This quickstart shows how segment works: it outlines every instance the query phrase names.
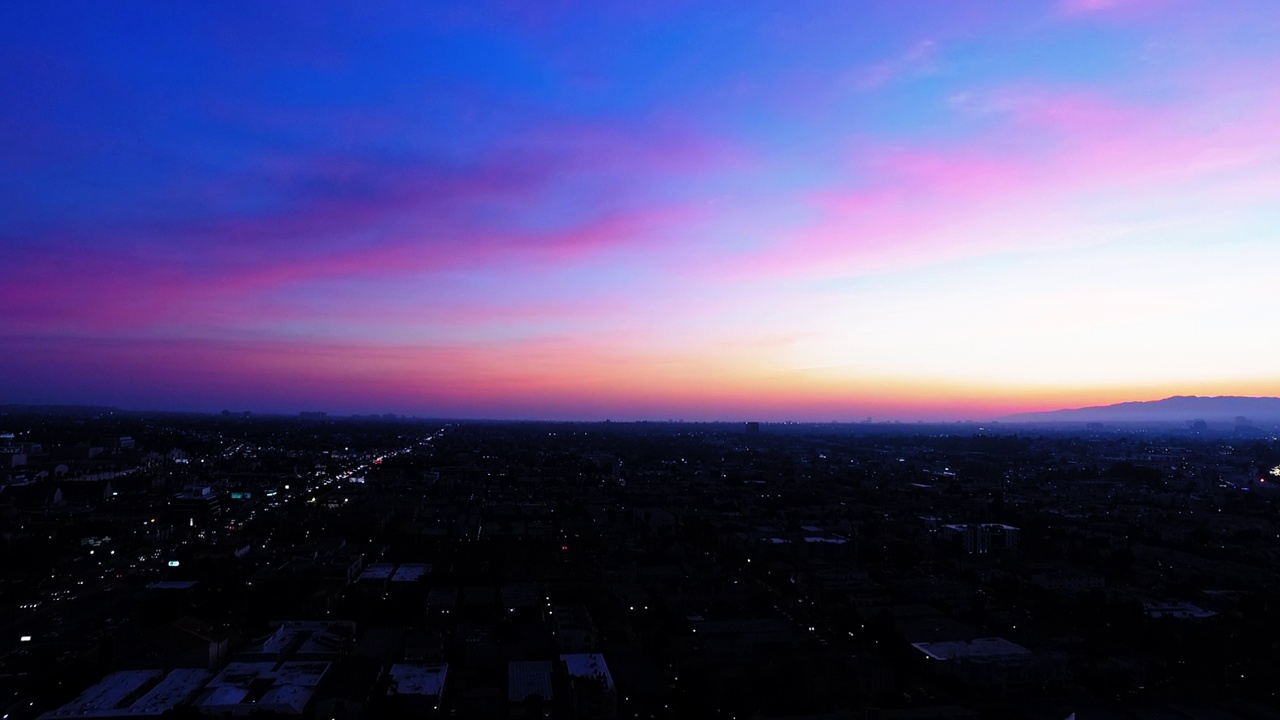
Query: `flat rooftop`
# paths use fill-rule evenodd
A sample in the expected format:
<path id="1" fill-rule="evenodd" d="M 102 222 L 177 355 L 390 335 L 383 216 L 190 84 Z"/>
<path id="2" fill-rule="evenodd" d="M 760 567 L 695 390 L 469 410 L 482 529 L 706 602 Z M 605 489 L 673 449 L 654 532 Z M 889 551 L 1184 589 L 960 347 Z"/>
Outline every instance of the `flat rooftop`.
<path id="1" fill-rule="evenodd" d="M 256 680 L 269 679 L 282 683 L 314 687 L 318 685 L 321 679 L 330 667 L 330 663 L 322 661 L 293 661 L 276 664 L 270 661 L 236 661 L 230 663 L 214 678 L 208 683 L 209 687 L 245 686 Z"/>
<path id="2" fill-rule="evenodd" d="M 1154 618 L 1168 617 L 1181 618 L 1192 618 L 1201 619 L 1216 616 L 1215 612 L 1201 608 L 1191 603 L 1179 602 L 1160 602 L 1156 603 L 1144 603 L 1144 609 L 1147 614 Z"/>
<path id="3" fill-rule="evenodd" d="M 160 670 L 127 671 L 112 673 L 86 691 L 77 699 L 58 709 L 42 714 L 40 720 L 53 720 L 62 718 L 151 717 L 160 715 L 192 697 L 211 675 L 203 669 L 176 669 L 166 675 Z"/>
<path id="4" fill-rule="evenodd" d="M 603 655 L 596 653 L 575 653 L 559 655 L 560 659 L 565 664 L 568 674 L 574 678 L 598 679 L 604 682 L 606 688 L 610 690 L 614 689 L 614 684 Z"/>
<path id="5" fill-rule="evenodd" d="M 329 662 L 299 661 L 282 663 L 237 661 L 231 663 L 209 683 L 203 696 L 197 704 L 203 712 L 210 714 L 244 714 L 248 708 L 266 712 L 272 711 L 295 715 L 302 714 L 320 682 L 331 666 Z"/>
<path id="6" fill-rule="evenodd" d="M 415 563 L 413 564 L 401 564 L 390 578 L 392 582 L 415 582 L 425 577 L 431 573 L 434 565 L 426 563 Z"/>
<path id="7" fill-rule="evenodd" d="M 355 631 L 354 624 L 346 621 L 288 621 L 280 624 L 271 635 L 262 640 L 256 647 L 251 646 L 245 652 L 277 655 L 294 653 L 318 655 L 335 655 L 354 638 Z"/>
<path id="8" fill-rule="evenodd" d="M 129 707 L 130 714 L 159 714 L 192 697 L 210 677 L 210 673 L 202 669 L 174 669 L 162 681 Z"/>
<path id="9" fill-rule="evenodd" d="M 374 581 L 385 580 L 391 577 L 395 569 L 395 565 L 382 563 L 368 565 L 357 578 L 357 581 Z"/>
<path id="10" fill-rule="evenodd" d="M 421 664 L 405 663 L 396 663 L 391 666 L 390 675 L 397 695 L 418 695 L 439 697 L 443 692 L 448 670 L 448 663 Z"/>
<path id="11" fill-rule="evenodd" d="M 1008 640 L 997 637 L 987 637 L 964 641 L 955 641 L 914 643 L 911 645 L 932 659 L 941 660 L 1000 657 L 1020 655 L 1030 655 L 1031 651 Z"/>
<path id="12" fill-rule="evenodd" d="M 118 707 L 127 698 L 148 684 L 159 680 L 164 676 L 161 670 L 135 670 L 111 673 L 95 685 L 90 687 L 75 700 L 59 709 L 42 715 L 41 718 L 89 717 L 120 713 Z"/>
<path id="13" fill-rule="evenodd" d="M 508 667 L 508 700 L 514 703 L 523 702 L 530 696 L 537 695 L 546 700 L 553 699 L 552 682 L 551 684 L 552 664 L 548 661 L 511 661 Z"/>

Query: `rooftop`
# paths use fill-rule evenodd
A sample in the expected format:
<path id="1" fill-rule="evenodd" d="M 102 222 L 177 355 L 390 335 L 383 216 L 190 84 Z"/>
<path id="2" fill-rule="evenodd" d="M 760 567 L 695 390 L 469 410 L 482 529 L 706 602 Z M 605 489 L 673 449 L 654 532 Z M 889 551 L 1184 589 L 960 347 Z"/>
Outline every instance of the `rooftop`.
<path id="1" fill-rule="evenodd" d="M 513 702 L 524 702 L 528 697 L 536 695 L 540 696 L 545 700 L 553 699 L 553 694 L 551 681 L 552 665 L 550 661 L 511 661 L 508 667 L 508 701 Z"/>
<path id="2" fill-rule="evenodd" d="M 255 710 L 297 714 L 303 713 L 315 690 L 330 667 L 329 662 L 286 662 L 278 664 L 271 662 L 240 662 L 232 662 L 208 684 L 204 696 L 197 704 L 205 712 L 211 714 L 235 713 L 234 706 L 251 705 Z"/>
<path id="3" fill-rule="evenodd" d="M 70 717 L 90 717 L 107 714 L 103 711 L 118 712 L 117 707 L 129 696 L 150 682 L 155 682 L 164 676 L 161 670 L 136 670 L 111 673 L 97 684 L 89 688 L 77 699 L 57 710 L 46 714 L 41 718 Z"/>
<path id="4" fill-rule="evenodd" d="M 432 664 L 420 664 L 398 663 L 391 666 L 390 673 L 393 687 L 397 695 L 416 695 L 437 696 L 442 695 L 448 670 L 448 663 Z"/>
<path id="5" fill-rule="evenodd" d="M 1168 617 L 1201 619 L 1216 616 L 1215 612 L 1201 608 L 1190 603 L 1180 602 L 1163 602 L 1159 603 L 1144 603 L 1144 609 L 1147 614 L 1154 618 Z"/>
<path id="6" fill-rule="evenodd" d="M 401 564 L 390 578 L 392 582 L 414 582 L 420 580 L 430 574 L 434 567 L 428 563 L 422 563 L 420 564 Z"/>
<path id="7" fill-rule="evenodd" d="M 948 660 L 970 658 L 999 657 L 1017 655 L 1030 655 L 1032 651 L 999 637 L 987 637 L 964 641 L 926 642 L 911 644 L 933 660 Z"/>
<path id="8" fill-rule="evenodd" d="M 560 655 L 560 660 L 565 663 L 566 669 L 569 675 L 574 678 L 592 678 L 602 680 L 607 689 L 614 689 L 614 684 L 603 655 L 596 653 L 576 653 Z"/>
<path id="9" fill-rule="evenodd" d="M 351 641 L 354 635 L 354 627 L 352 623 L 337 621 L 288 621 L 280 624 L 273 633 L 262 640 L 260 646 L 247 648 L 246 652 L 273 655 L 290 655 L 294 653 L 327 655 L 339 653 L 342 647 Z"/>
<path id="10" fill-rule="evenodd" d="M 160 670 L 137 670 L 112 673 L 83 693 L 80 697 L 58 709 L 42 714 L 40 720 L 53 720 L 57 718 L 100 718 L 130 716 L 141 717 L 158 716 L 191 697 L 209 677 L 209 673 L 199 669 L 177 669 L 166 675 Z"/>
<path id="11" fill-rule="evenodd" d="M 385 580 L 391 577 L 395 569 L 395 565 L 391 564 L 379 563 L 370 565 L 358 576 L 357 581 L 374 581 Z"/>
<path id="12" fill-rule="evenodd" d="M 188 699 L 198 691 L 209 677 L 210 673 L 202 669 L 175 669 L 145 695 L 129 707 L 130 714 L 159 714 Z"/>

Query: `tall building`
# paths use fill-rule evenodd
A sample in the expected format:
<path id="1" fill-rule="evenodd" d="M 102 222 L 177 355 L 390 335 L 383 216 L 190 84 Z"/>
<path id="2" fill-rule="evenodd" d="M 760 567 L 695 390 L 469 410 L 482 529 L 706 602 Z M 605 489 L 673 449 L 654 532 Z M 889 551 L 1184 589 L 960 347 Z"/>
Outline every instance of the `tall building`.
<path id="1" fill-rule="evenodd" d="M 179 522 L 184 521 L 191 525 L 203 524 L 216 519 L 221 513 L 221 504 L 218 495 L 214 493 L 211 487 L 191 485 L 170 499 L 169 507 L 170 511 Z"/>

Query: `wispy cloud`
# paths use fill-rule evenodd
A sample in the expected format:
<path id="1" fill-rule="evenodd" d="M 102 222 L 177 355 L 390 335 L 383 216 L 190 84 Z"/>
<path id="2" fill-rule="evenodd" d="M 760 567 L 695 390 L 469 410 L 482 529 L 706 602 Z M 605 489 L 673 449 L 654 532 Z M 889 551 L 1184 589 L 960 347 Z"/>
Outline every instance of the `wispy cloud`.
<path id="1" fill-rule="evenodd" d="M 730 159 L 723 143 L 704 140 L 685 132 L 652 137 L 579 124 L 555 130 L 539 126 L 466 167 L 364 158 L 271 156 L 255 161 L 260 171 L 282 190 L 274 208 L 243 211 L 221 193 L 230 191 L 214 183 L 201 202 L 216 211 L 209 217 L 163 221 L 130 220 L 112 227 L 56 229 L 13 238 L 9 258 L 15 276 L 0 289 L 0 302 L 11 310 L 0 325 L 9 331 L 102 328 L 127 329 L 169 324 L 260 322 L 274 295 L 291 288 L 328 280 L 366 281 L 478 267 L 513 272 L 560 266 L 632 246 L 657 250 L 702 212 L 700 203 L 647 195 L 656 177 L 696 175 Z"/>
<path id="2" fill-rule="evenodd" d="M 878 89 L 899 82 L 926 77 L 936 74 L 940 71 L 939 50 L 936 42 L 932 40 L 920 40 L 897 56 L 858 71 L 855 76 L 855 86 L 864 90 Z"/>
<path id="3" fill-rule="evenodd" d="M 1066 14 L 1080 14 L 1109 11 L 1123 4 L 1125 0 L 1063 0 L 1059 5 L 1059 10 Z"/>
<path id="4" fill-rule="evenodd" d="M 1107 199 L 1125 198 L 1132 213 L 1192 189 L 1202 202 L 1206 193 L 1219 193 L 1217 202 L 1255 202 L 1234 195 L 1236 186 L 1256 186 L 1259 178 L 1272 177 L 1280 161 L 1273 149 L 1280 140 L 1274 111 L 1231 117 L 1205 113 L 1206 104 L 1160 106 L 1127 103 L 1096 95 L 1022 87 L 990 92 L 967 99 L 958 111 L 985 113 L 998 121 L 990 132 L 955 146 L 940 144 L 875 147 L 860 139 L 849 168 L 850 190 L 831 187 L 811 194 L 807 200 L 821 218 L 786 236 L 770 249 L 742 258 L 750 273 L 775 277 L 786 271 L 832 277 L 919 266 L 983 254 L 1097 242 L 1099 236 L 1079 231 L 1093 210 L 1109 213 Z"/>
<path id="5" fill-rule="evenodd" d="M 1111 16 L 1130 17 L 1145 15 L 1160 10 L 1177 0 L 1061 0 L 1057 7 L 1059 15 L 1070 18 Z"/>

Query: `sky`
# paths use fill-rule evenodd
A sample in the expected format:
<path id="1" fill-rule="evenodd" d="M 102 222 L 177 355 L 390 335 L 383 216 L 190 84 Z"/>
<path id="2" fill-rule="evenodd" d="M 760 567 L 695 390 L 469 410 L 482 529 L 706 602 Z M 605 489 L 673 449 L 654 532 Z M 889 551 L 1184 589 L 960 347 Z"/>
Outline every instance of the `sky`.
<path id="1" fill-rule="evenodd" d="M 575 3 L 547 0 L 483 2 L 19 2 L 0 3 L 0 393 L 0 403 L 106 404 L 129 409 L 407 414 L 419 417 L 740 420 L 953 420 L 1180 395 L 1280 395 L 1280 6 L 1272 0 L 981 0 Z"/>

